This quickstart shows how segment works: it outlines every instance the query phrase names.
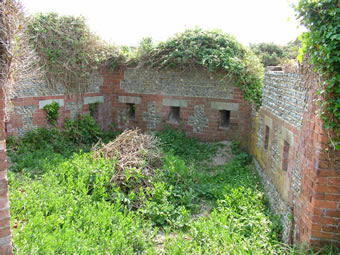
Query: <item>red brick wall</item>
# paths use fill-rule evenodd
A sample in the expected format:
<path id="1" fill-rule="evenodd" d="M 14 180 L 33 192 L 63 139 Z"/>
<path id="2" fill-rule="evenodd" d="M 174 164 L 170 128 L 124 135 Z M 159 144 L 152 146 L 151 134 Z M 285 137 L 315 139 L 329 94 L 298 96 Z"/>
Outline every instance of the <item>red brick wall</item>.
<path id="1" fill-rule="evenodd" d="M 59 113 L 58 123 L 59 129 L 63 127 L 64 120 L 66 117 L 70 118 L 70 110 L 65 106 L 69 103 L 81 102 L 81 106 L 79 109 L 79 114 L 89 113 L 89 105 L 84 103 L 84 98 L 87 97 L 104 96 L 104 103 L 99 104 L 98 109 L 94 117 L 99 125 L 106 130 L 110 127 L 111 121 L 111 114 L 112 106 L 111 108 L 112 91 L 109 87 L 104 84 L 100 88 L 100 93 L 89 93 L 81 95 L 71 95 L 49 96 L 30 97 L 18 98 L 14 98 L 12 101 L 13 110 L 10 115 L 10 120 L 6 124 L 7 136 L 11 135 L 18 136 L 18 129 L 24 127 L 23 119 L 23 115 L 16 112 L 14 107 L 25 106 L 31 106 L 36 107 L 36 111 L 32 115 L 32 123 L 34 127 L 47 127 L 46 111 L 42 109 L 39 109 L 39 101 L 44 100 L 49 100 L 64 99 L 64 106 L 60 106 Z"/>
<path id="2" fill-rule="evenodd" d="M 314 113 L 318 110 L 318 106 L 312 101 L 316 98 L 315 91 L 309 91 L 309 106 L 307 110 L 304 114 L 304 119 L 302 129 L 300 133 L 301 167 L 303 171 L 302 186 L 302 190 L 295 207 L 295 213 L 297 216 L 297 224 L 299 231 L 295 237 L 296 241 L 305 243 L 306 242 L 315 245 L 333 244 L 340 247 L 340 151 L 336 152 L 328 146 L 329 141 L 328 132 L 323 127 L 323 121 Z"/>
<path id="3" fill-rule="evenodd" d="M 317 105 L 313 104 L 314 95 L 311 90 L 309 97 L 309 108 L 304 112 L 301 130 L 287 123 L 268 110 L 263 109 L 258 113 L 262 119 L 266 116 L 272 120 L 272 129 L 283 127 L 291 133 L 293 137 L 288 156 L 288 172 L 282 172 L 280 178 L 275 177 L 275 173 L 271 174 L 276 186 L 285 199 L 293 209 L 294 217 L 296 224 L 294 239 L 296 243 L 306 243 L 316 245 L 322 245 L 328 243 L 340 244 L 340 154 L 333 151 L 328 147 L 328 133 L 323 128 L 322 120 L 316 116 Z M 233 99 L 221 99 L 198 97 L 166 96 L 161 94 L 136 94 L 128 93 L 120 88 L 120 81 L 124 79 L 124 72 L 103 72 L 104 79 L 99 93 L 86 94 L 83 96 L 104 96 L 104 104 L 100 104 L 96 120 L 106 129 L 110 127 L 111 123 L 117 123 L 119 113 L 127 109 L 126 103 L 119 103 L 118 96 L 133 96 L 141 98 L 141 103 L 136 105 L 135 120 L 131 120 L 126 123 L 127 127 L 138 127 L 145 131 L 148 129 L 147 124 L 143 117 L 144 113 L 148 111 L 147 106 L 149 101 L 155 102 L 156 111 L 161 118 L 155 129 L 161 129 L 168 123 L 167 119 L 169 111 L 169 106 L 164 106 L 162 102 L 165 98 L 188 100 L 188 107 L 181 107 L 180 124 L 170 124 L 175 127 L 183 128 L 188 135 L 207 141 L 230 140 L 240 140 L 244 147 L 249 147 L 249 138 L 251 131 L 250 105 L 243 99 L 243 92 L 238 88 L 234 88 Z M 2 253 L 11 252 L 11 244 L 9 224 L 8 192 L 6 174 L 5 129 L 3 109 L 4 105 L 1 92 L 0 97 L 0 191 L 0 244 Z M 13 100 L 13 106 L 37 106 L 37 111 L 33 113 L 33 124 L 37 126 L 46 126 L 46 114 L 44 110 L 38 110 L 39 101 L 49 99 L 64 99 L 65 103 L 80 101 L 78 96 L 58 96 L 17 98 Z M 211 102 L 235 103 L 239 105 L 239 111 L 231 111 L 231 121 L 229 130 L 220 127 L 219 111 L 211 108 Z M 192 125 L 188 124 L 189 116 L 193 115 L 195 105 L 204 105 L 204 112 L 208 120 L 208 126 L 200 133 L 194 133 Z M 8 134 L 17 135 L 18 128 L 23 126 L 22 115 L 13 114 L 7 125 Z M 295 198 L 292 186 L 292 170 L 298 167 L 301 172 L 301 190 Z M 65 106 L 60 109 L 59 127 L 61 126 L 65 117 L 70 117 L 70 112 Z M 266 154 L 258 152 L 262 155 L 255 155 L 265 168 L 271 163 Z M 81 112 L 89 111 L 89 106 L 82 104 Z M 297 161 L 297 151 L 300 155 L 301 160 Z M 279 137 L 284 139 L 284 133 Z M 250 149 L 254 153 L 257 149 Z M 268 138 L 271 142 L 273 137 Z"/>
<path id="4" fill-rule="evenodd" d="M 157 129 L 160 130 L 167 124 L 177 128 L 182 128 L 189 136 L 196 137 L 202 140 L 207 141 L 237 140 L 242 142 L 243 147 L 248 148 L 250 129 L 250 115 L 251 109 L 249 103 L 243 99 L 243 93 L 240 89 L 235 87 L 232 99 L 220 99 L 197 97 L 166 96 L 161 94 L 136 94 L 128 93 L 120 88 L 120 81 L 124 79 L 124 72 L 117 72 L 113 73 L 104 73 L 104 85 L 110 86 L 112 93 L 112 121 L 117 124 L 118 114 L 127 109 L 127 105 L 118 101 L 118 96 L 126 96 L 141 97 L 141 104 L 136 104 L 136 118 L 127 123 L 127 127 L 138 127 L 145 131 L 148 129 L 147 124 L 143 119 L 143 113 L 148 111 L 147 106 L 148 102 L 154 101 L 156 104 L 156 111 L 160 114 L 161 122 L 157 124 Z M 211 102 L 216 102 L 235 103 L 239 104 L 239 110 L 236 112 L 231 112 L 230 120 L 231 120 L 229 129 L 220 128 L 220 120 L 219 111 L 211 108 Z M 189 104 L 188 107 L 181 107 L 180 118 L 180 123 L 178 124 L 169 123 L 167 119 L 169 111 L 169 106 L 162 106 L 162 100 L 166 98 L 177 99 L 183 99 L 188 100 Z M 209 118 L 208 127 L 204 128 L 203 133 L 197 133 L 193 132 L 193 126 L 188 123 L 189 115 L 194 115 L 194 105 L 204 105 L 205 115 Z"/>
<path id="5" fill-rule="evenodd" d="M 269 199 L 275 212 L 283 216 L 284 232 L 284 240 L 288 242 L 293 241 L 297 244 L 301 243 L 318 246 L 329 244 L 340 246 L 340 152 L 335 152 L 329 145 L 329 133 L 324 128 L 324 123 L 318 115 L 319 105 L 315 103 L 318 84 L 309 84 L 305 86 L 305 82 L 311 82 L 302 80 L 300 86 L 294 88 L 294 84 L 301 78 L 295 77 L 295 81 L 288 83 L 290 75 L 278 74 L 276 79 L 266 80 L 264 97 L 267 101 L 261 109 L 254 115 L 251 147 L 251 151 L 261 166 L 260 171 L 267 173 L 262 178 L 268 183 L 275 185 L 275 189 L 268 189 Z M 277 94 L 281 93 L 279 99 L 284 98 L 289 101 L 302 100 L 296 98 L 296 94 L 302 87 L 312 87 L 303 101 L 304 108 L 301 114 L 302 122 L 294 125 L 288 122 L 293 115 L 288 112 L 289 104 L 272 100 Z M 266 135 L 265 134 L 266 126 L 270 126 L 269 147 L 265 148 Z M 289 143 L 289 154 L 285 158 L 284 147 L 284 140 Z M 283 169 L 284 163 L 287 163 L 287 172 Z M 272 142 L 276 139 L 281 146 L 273 146 L 278 142 Z M 287 214 L 292 214 L 294 218 L 286 217 Z M 269 77 L 276 77 L 272 72 Z M 276 109 L 281 114 L 274 114 Z M 299 102 L 293 110 L 298 109 Z M 273 153 L 277 149 L 279 153 Z"/>
<path id="6" fill-rule="evenodd" d="M 8 183 L 6 175 L 7 162 L 6 151 L 6 143 L 5 136 L 6 138 L 5 129 L 5 117 L 4 113 L 5 109 L 3 90 L 0 87 L 0 254 L 12 254 L 11 234 L 10 227 L 10 214 L 9 210 L 8 187 Z"/>

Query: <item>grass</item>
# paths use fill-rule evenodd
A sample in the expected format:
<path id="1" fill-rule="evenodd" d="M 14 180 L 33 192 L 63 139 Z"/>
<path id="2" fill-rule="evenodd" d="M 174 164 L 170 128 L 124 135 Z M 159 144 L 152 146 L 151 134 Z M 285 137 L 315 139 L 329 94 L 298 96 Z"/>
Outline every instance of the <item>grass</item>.
<path id="1" fill-rule="evenodd" d="M 215 155 L 218 145 L 214 144 L 203 144 L 194 139 L 187 138 L 183 133 L 169 129 L 156 135 L 160 137 L 165 155 L 163 166 L 150 181 L 152 185 L 145 190 L 124 192 L 109 181 L 115 171 L 115 161 L 106 161 L 102 158 L 93 160 L 89 151 L 91 144 L 96 139 L 90 139 L 89 132 L 84 132 L 76 140 L 67 134 L 54 130 L 40 129 L 26 135 L 21 141 L 9 141 L 9 151 L 13 164 L 8 174 L 10 188 L 12 232 L 16 254 L 288 254 L 304 254 L 304 250 L 290 248 L 281 244 L 280 239 L 281 228 L 278 218 L 270 212 L 258 177 L 253 170 L 247 154 L 238 151 L 232 162 L 223 166 L 213 167 L 206 163 L 208 159 Z M 138 171 L 126 171 L 136 177 L 130 179 L 135 181 L 144 176 L 137 176 Z M 203 212 L 201 208 L 209 208 L 209 212 Z"/>

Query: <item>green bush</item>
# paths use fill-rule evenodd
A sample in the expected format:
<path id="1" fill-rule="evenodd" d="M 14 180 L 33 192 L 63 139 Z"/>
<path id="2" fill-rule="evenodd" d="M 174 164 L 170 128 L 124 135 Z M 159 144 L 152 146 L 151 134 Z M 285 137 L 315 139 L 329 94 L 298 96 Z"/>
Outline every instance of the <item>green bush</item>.
<path id="1" fill-rule="evenodd" d="M 118 133 L 118 132 L 112 130 L 108 131 L 102 131 L 96 124 L 92 118 L 88 115 L 84 115 L 79 117 L 74 121 L 67 119 L 64 124 L 64 130 L 62 131 L 55 127 L 50 129 L 44 128 L 39 128 L 29 131 L 20 139 L 11 136 L 7 141 L 8 149 L 8 154 L 14 164 L 11 169 L 17 172 L 28 172 L 34 176 L 42 174 L 44 170 L 44 158 L 55 163 L 70 157 L 75 152 L 81 150 L 89 151 L 92 145 L 100 140 L 107 142 L 114 139 Z"/>
<path id="2" fill-rule="evenodd" d="M 297 61 L 298 52 L 300 47 L 301 47 L 301 41 L 297 39 L 298 40 L 288 42 L 286 45 L 280 45 L 273 43 L 264 43 L 250 44 L 250 47 L 253 52 L 259 57 L 262 63 L 265 67 L 268 66 L 276 66 L 291 61 Z"/>
<path id="3" fill-rule="evenodd" d="M 143 48 L 140 58 L 142 62 L 154 68 L 178 68 L 188 71 L 199 66 L 205 68 L 211 72 L 221 73 L 225 79 L 235 79 L 235 84 L 241 88 L 245 93 L 245 98 L 250 101 L 259 105 L 261 104 L 262 89 L 263 69 L 258 58 L 254 55 L 252 51 L 242 45 L 232 36 L 224 33 L 218 30 L 203 30 L 199 28 L 186 30 L 182 33 L 178 33 L 164 42 L 154 45 L 149 41 L 144 41 Z"/>
<path id="4" fill-rule="evenodd" d="M 334 135 L 332 135 L 331 144 L 336 150 L 340 150 L 340 76 L 339 72 L 340 68 L 340 59 L 339 55 L 340 41 L 340 8 L 338 0 L 300 0 L 295 7 L 296 15 L 300 20 L 301 24 L 309 30 L 302 34 L 302 49 L 298 60 L 302 61 L 304 56 L 308 57 L 309 61 L 312 66 L 309 71 L 310 74 L 317 72 L 321 77 L 323 81 L 320 83 L 320 87 L 318 92 L 321 97 L 320 103 L 321 105 L 321 117 L 323 118 L 326 129 L 333 131 Z"/>
<path id="5" fill-rule="evenodd" d="M 47 119 L 50 124 L 55 125 L 57 124 L 58 117 L 59 115 L 58 110 L 59 112 L 60 107 L 58 103 L 54 101 L 50 104 L 44 106 L 43 108 L 47 113 Z"/>
<path id="6" fill-rule="evenodd" d="M 40 65 L 45 73 L 45 77 L 50 87 L 55 88 L 60 82 L 70 91 L 79 93 L 86 90 L 89 84 L 90 79 L 90 75 L 109 60 L 114 63 L 115 59 L 119 59 L 119 53 L 116 47 L 109 45 L 103 41 L 97 36 L 90 31 L 85 22 L 84 17 L 64 16 L 60 16 L 55 13 L 48 13 L 44 14 L 40 13 L 29 17 L 26 24 L 31 46 L 36 52 L 39 57 Z"/>
<path id="7" fill-rule="evenodd" d="M 283 56 L 284 52 L 281 46 L 278 45 L 273 43 L 260 43 L 258 44 L 251 44 L 250 47 L 254 52 L 257 56 L 259 56 L 264 66 L 275 66 L 280 64 L 280 61 Z"/>
<path id="8" fill-rule="evenodd" d="M 104 133 L 89 114 L 84 114 L 86 115 L 78 115 L 78 117 L 73 121 L 67 118 L 65 119 L 64 126 L 64 130 L 63 132 L 66 138 L 76 144 L 92 144 L 98 141 L 100 137 L 102 137 Z"/>

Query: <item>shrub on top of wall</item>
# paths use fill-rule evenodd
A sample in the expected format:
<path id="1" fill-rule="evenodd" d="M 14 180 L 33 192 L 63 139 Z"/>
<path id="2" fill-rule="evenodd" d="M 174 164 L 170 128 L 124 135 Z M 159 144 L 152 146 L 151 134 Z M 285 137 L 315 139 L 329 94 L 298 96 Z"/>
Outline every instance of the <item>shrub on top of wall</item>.
<path id="1" fill-rule="evenodd" d="M 83 92 L 89 84 L 91 73 L 95 70 L 108 59 L 113 59 L 118 58 L 119 54 L 115 47 L 107 44 L 98 37 L 92 33 L 86 24 L 84 17 L 63 16 L 59 16 L 55 13 L 48 13 L 46 14 L 38 14 L 28 18 L 27 27 L 27 31 L 30 43 L 37 53 L 40 59 L 40 64 L 45 74 L 46 81 L 52 88 L 61 82 L 70 92 Z"/>
<path id="2" fill-rule="evenodd" d="M 132 50 L 128 47 L 116 48 L 105 43 L 92 33 L 86 25 L 83 17 L 59 16 L 54 13 L 36 15 L 28 19 L 27 30 L 30 37 L 30 42 L 40 58 L 40 64 L 44 70 L 47 82 L 52 88 L 61 83 L 72 92 L 82 92 L 86 90 L 91 73 L 99 67 L 104 64 L 111 69 L 129 65 L 146 65 L 156 68 L 178 68 L 188 71 L 199 66 L 203 66 L 211 72 L 222 73 L 225 79 L 233 79 L 236 85 L 244 91 L 246 99 L 258 105 L 261 105 L 262 90 L 263 68 L 259 60 L 251 50 L 241 44 L 232 36 L 217 30 L 203 30 L 199 28 L 188 30 L 177 34 L 166 41 L 153 46 L 150 38 L 144 39 L 138 48 Z"/>
<path id="3" fill-rule="evenodd" d="M 252 51 L 237 41 L 234 37 L 219 30 L 203 30 L 199 28 L 186 30 L 182 33 L 178 33 L 164 42 L 162 42 L 152 47 L 143 45 L 143 52 L 139 57 L 141 62 L 154 68 L 179 68 L 185 71 L 189 71 L 201 65 L 212 72 L 223 73 L 224 79 L 235 79 L 235 85 L 241 88 L 245 93 L 245 98 L 250 101 L 258 105 L 261 105 L 262 90 L 263 68 L 259 60 Z"/>

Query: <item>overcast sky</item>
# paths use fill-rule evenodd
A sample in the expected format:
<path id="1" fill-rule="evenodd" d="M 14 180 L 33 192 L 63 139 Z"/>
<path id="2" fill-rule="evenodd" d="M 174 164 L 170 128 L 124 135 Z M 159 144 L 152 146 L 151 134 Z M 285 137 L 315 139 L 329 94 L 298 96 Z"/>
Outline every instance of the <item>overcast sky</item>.
<path id="1" fill-rule="evenodd" d="M 302 27 L 298 28 L 298 23 L 294 17 L 294 9 L 289 6 L 297 0 L 178 0 L 56 0 L 21 0 L 28 14 L 40 12 L 55 12 L 62 14 L 83 15 L 91 29 L 106 40 L 121 45 L 137 45 L 143 37 L 151 36 L 156 41 L 165 40 L 170 36 L 187 28 L 192 28 L 197 25 L 203 28 L 217 28 L 235 36 L 242 43 L 274 42 L 280 44 L 284 44 L 291 40 L 295 40 L 302 31 Z"/>

